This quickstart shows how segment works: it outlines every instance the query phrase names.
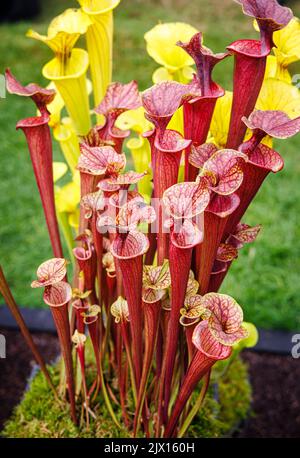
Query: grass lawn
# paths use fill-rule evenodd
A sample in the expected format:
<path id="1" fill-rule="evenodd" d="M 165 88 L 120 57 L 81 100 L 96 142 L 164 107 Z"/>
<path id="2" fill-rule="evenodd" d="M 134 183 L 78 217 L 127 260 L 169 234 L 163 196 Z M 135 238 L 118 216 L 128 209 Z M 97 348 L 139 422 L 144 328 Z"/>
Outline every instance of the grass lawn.
<path id="1" fill-rule="evenodd" d="M 239 259 L 234 265 L 222 290 L 232 295 L 243 305 L 246 319 L 266 328 L 300 329 L 300 229 L 298 215 L 300 211 L 299 163 L 300 135 L 298 138 L 276 145 L 286 161 L 285 170 L 280 174 L 269 178 L 247 215 L 246 222 L 253 224 L 261 223 L 264 229 L 256 243 L 242 252 Z M 37 266 L 44 260 L 52 256 L 28 152 L 22 132 L 15 133 L 15 125 L 18 120 L 33 114 L 33 106 L 30 102 L 9 94 L 6 99 L 0 99 L 0 206 L 1 212 L 0 235 L 0 258 L 19 304 L 30 307 L 42 306 L 39 292 L 30 289 L 30 282 L 34 277 Z M 205 43 L 216 51 L 221 52 L 231 42 L 238 38 L 255 36 L 250 19 L 243 18 L 239 6 L 230 0 L 123 0 L 115 15 L 115 58 L 114 79 L 126 82 L 132 79 L 138 79 L 141 91 L 151 84 L 151 74 L 157 65 L 146 55 L 143 34 L 160 21 L 187 21 L 205 33 Z M 46 85 L 41 75 L 41 66 L 51 58 L 51 52 L 43 45 L 23 36 L 30 26 L 43 33 L 49 19 L 67 7 L 76 6 L 76 0 L 49 0 L 45 5 L 41 16 L 35 24 L 23 23 L 0 26 L 0 73 L 8 66 L 24 84 L 33 81 Z M 214 79 L 230 90 L 232 63 L 228 58 L 216 70 Z M 290 2 L 296 14 L 300 15 L 300 1 Z M 55 149 L 55 156 L 59 159 L 59 152 Z M 300 73 L 300 68 L 294 73 Z"/>

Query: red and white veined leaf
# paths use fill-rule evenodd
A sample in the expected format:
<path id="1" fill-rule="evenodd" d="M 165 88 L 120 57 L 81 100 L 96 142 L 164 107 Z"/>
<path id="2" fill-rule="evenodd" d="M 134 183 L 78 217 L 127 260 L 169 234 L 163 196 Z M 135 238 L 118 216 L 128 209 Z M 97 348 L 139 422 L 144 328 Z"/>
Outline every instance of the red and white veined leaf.
<path id="1" fill-rule="evenodd" d="M 175 81 L 166 81 L 161 83 L 160 83 L 153 86 L 142 93 L 142 103 L 146 113 L 146 118 L 153 123 L 156 127 L 162 131 L 165 130 L 175 112 L 179 109 L 189 94 L 189 85 L 184 85 Z"/>
<path id="2" fill-rule="evenodd" d="M 113 256 L 119 259 L 131 259 L 135 258 L 144 254 L 148 251 L 149 247 L 149 241 L 146 235 L 141 232 L 133 231 L 126 234 L 117 234 L 117 235 L 111 246 L 111 252 Z"/>
<path id="3" fill-rule="evenodd" d="M 72 298 L 72 289 L 68 282 L 61 281 L 54 284 L 46 287 L 44 292 L 43 299 L 46 304 L 52 307 L 57 307 L 62 306 L 68 303 Z"/>
<path id="4" fill-rule="evenodd" d="M 139 199 L 135 199 L 122 206 L 116 218 L 116 224 L 118 228 L 123 229 L 128 231 L 133 230 L 141 223 L 146 223 L 150 224 L 156 220 L 156 214 L 154 208 Z"/>
<path id="5" fill-rule="evenodd" d="M 85 211 L 85 218 L 88 219 L 92 217 L 93 213 L 98 213 L 104 210 L 106 206 L 106 200 L 102 191 L 98 190 L 97 192 L 91 193 L 86 195 L 82 197 L 80 204 Z"/>
<path id="6" fill-rule="evenodd" d="M 78 235 L 75 240 L 81 242 L 82 246 L 78 246 L 73 249 L 73 253 L 79 264 L 81 270 L 83 270 L 87 261 L 91 259 L 93 255 L 94 251 L 94 247 L 92 239 L 92 235 L 90 231 L 88 230 L 87 230 L 83 233 Z"/>
<path id="7" fill-rule="evenodd" d="M 236 228 L 234 232 L 228 237 L 227 242 L 235 245 L 238 249 L 244 247 L 242 246 L 246 243 L 251 243 L 255 241 L 258 235 L 261 230 L 261 225 L 257 225 L 252 227 L 246 224 L 240 223 L 239 223 Z"/>
<path id="8" fill-rule="evenodd" d="M 234 150 L 228 149 L 217 151 L 203 166 L 201 172 L 201 176 L 207 179 L 210 189 L 216 193 L 222 195 L 229 195 L 233 193 L 241 186 L 243 179 L 243 171 L 242 166 L 243 160 L 248 160 L 247 156 Z"/>
<path id="9" fill-rule="evenodd" d="M 279 153 L 270 148 L 266 145 L 260 144 L 254 151 L 250 153 L 248 159 L 250 163 L 259 167 L 267 170 L 271 172 L 276 173 L 282 170 L 284 166 L 284 162 L 282 158 Z"/>
<path id="10" fill-rule="evenodd" d="M 218 150 L 218 149 L 215 144 L 211 143 L 206 143 L 199 146 L 192 145 L 191 150 L 191 152 L 189 156 L 189 163 L 195 167 L 200 169 L 204 166 L 205 162 L 211 158 Z"/>
<path id="11" fill-rule="evenodd" d="M 186 325 L 193 324 L 200 320 L 202 316 L 205 312 L 205 308 L 202 304 L 202 296 L 198 295 L 192 295 L 194 296 L 190 296 L 186 297 L 184 304 L 184 308 L 181 309 L 180 314 L 181 312 L 180 322 L 182 325 Z"/>
<path id="12" fill-rule="evenodd" d="M 123 84 L 118 82 L 110 84 L 102 101 L 95 109 L 96 114 L 101 114 L 107 117 L 109 114 L 113 114 L 115 119 L 124 112 L 129 110 L 138 109 L 141 105 L 141 100 L 140 95 L 138 90 L 138 86 L 136 81 L 132 81 L 127 84 Z"/>
<path id="13" fill-rule="evenodd" d="M 237 258 L 238 256 L 238 249 L 235 247 L 227 243 L 222 243 L 219 247 L 217 251 L 216 260 L 222 262 L 230 262 Z"/>
<path id="14" fill-rule="evenodd" d="M 46 261 L 40 265 L 37 271 L 37 279 L 31 283 L 31 287 L 34 288 L 41 287 L 45 287 L 59 282 L 64 279 L 67 273 L 66 264 L 67 266 L 67 261 L 62 258 L 53 258 Z"/>
<path id="15" fill-rule="evenodd" d="M 216 194 L 212 197 L 209 204 L 206 209 L 206 211 L 213 213 L 221 218 L 224 218 L 232 214 L 238 207 L 240 203 L 240 197 L 235 193 L 225 196 Z"/>
<path id="16" fill-rule="evenodd" d="M 243 10 L 244 14 L 257 19 L 261 29 L 268 29 L 273 32 L 281 29 L 289 23 L 293 16 L 291 9 L 280 5 L 277 0 L 234 0 L 238 3 L 242 5 Z"/>
<path id="17" fill-rule="evenodd" d="M 156 290 L 161 290 L 169 288 L 171 284 L 171 278 L 170 274 L 169 265 L 166 261 L 163 265 L 159 266 L 144 266 L 143 273 L 143 284 L 144 288 L 150 288 Z"/>
<path id="18" fill-rule="evenodd" d="M 243 311 L 237 302 L 231 297 L 227 295 L 215 293 L 208 293 L 203 298 L 203 305 L 212 313 L 208 319 L 209 328 L 212 334 L 217 341 L 225 345 L 232 345 L 246 337 L 247 337 L 247 331 L 242 327 L 243 319 Z"/>
<path id="19" fill-rule="evenodd" d="M 133 201 L 133 200 L 139 202 L 144 202 L 144 199 L 140 193 L 136 190 L 132 190 L 128 191 L 123 189 L 120 189 L 120 190 L 114 193 L 109 197 L 108 201 L 111 206 L 119 209 L 127 203 Z"/>
<path id="20" fill-rule="evenodd" d="M 83 247 L 77 247 L 73 249 L 73 253 L 75 257 L 78 261 L 80 263 L 88 260 L 91 259 L 92 255 L 92 251 L 91 249 L 87 249 Z"/>
<path id="21" fill-rule="evenodd" d="M 117 300 L 111 305 L 111 310 L 110 308 L 111 313 L 115 319 L 115 323 L 125 322 L 126 320 L 127 322 L 130 320 L 129 315 L 128 304 L 126 300 L 123 297 L 119 296 Z"/>
<path id="22" fill-rule="evenodd" d="M 38 109 L 42 110 L 44 108 L 54 100 L 56 93 L 53 89 L 47 89 L 43 88 L 36 84 L 28 84 L 27 86 L 23 86 L 14 76 L 8 68 L 5 73 L 6 81 L 6 86 L 9 93 L 21 96 L 30 97 L 35 103 Z"/>
<path id="23" fill-rule="evenodd" d="M 176 248 L 188 249 L 193 247 L 197 245 L 203 241 L 204 234 L 198 227 L 195 223 L 187 219 L 185 219 L 180 223 L 180 227 L 175 229 L 171 233 L 171 241 Z"/>
<path id="24" fill-rule="evenodd" d="M 184 139 L 182 135 L 178 132 L 173 130 L 167 129 L 162 136 L 157 135 L 154 142 L 155 146 L 160 152 L 165 153 L 177 153 L 183 151 L 191 145 L 191 140 Z"/>
<path id="25" fill-rule="evenodd" d="M 157 289 L 147 288 L 143 288 L 142 293 L 142 298 L 144 303 L 150 304 L 154 304 L 162 300 L 166 295 L 166 291 L 162 289 L 161 290 Z"/>
<path id="26" fill-rule="evenodd" d="M 107 194 L 105 195 L 110 195 L 116 192 L 121 189 L 121 186 L 117 184 L 112 184 L 108 178 L 105 179 L 100 179 L 102 180 L 98 183 L 97 188 Z"/>
<path id="27" fill-rule="evenodd" d="M 293 136 L 300 132 L 300 117 L 292 119 L 285 113 L 281 111 L 273 110 L 268 110 L 264 111 L 260 110 L 256 110 L 250 115 L 248 119 L 244 116 L 242 119 L 246 126 L 253 131 L 261 131 L 267 135 L 274 138 L 285 139 Z"/>
<path id="28" fill-rule="evenodd" d="M 199 351 L 209 358 L 216 360 L 221 360 L 225 359 L 229 357 L 232 351 L 230 346 L 226 346 L 215 339 L 210 330 L 207 319 L 197 325 L 194 330 L 192 338 L 193 343 L 197 349 Z"/>
<path id="29" fill-rule="evenodd" d="M 109 146 L 95 147 L 91 147 L 85 143 L 81 143 L 80 147 L 81 153 L 78 162 L 78 169 L 86 173 L 94 175 L 107 175 L 118 174 L 125 168 L 126 164 L 126 158 L 125 154 L 119 154 L 115 151 L 113 147 Z"/>
<path id="30" fill-rule="evenodd" d="M 112 185 L 123 186 L 127 186 L 138 183 L 139 181 L 145 177 L 148 173 L 147 171 L 146 171 L 142 173 L 138 173 L 134 171 L 128 171 L 126 173 L 108 178 L 107 182 Z"/>
<path id="31" fill-rule="evenodd" d="M 117 225 L 116 224 L 115 218 L 112 217 L 112 216 L 104 214 L 105 215 L 99 215 L 98 219 L 97 217 L 96 225 L 97 231 L 101 234 L 103 234 L 108 231 L 109 233 L 111 228 L 112 230 L 113 228 L 113 232 L 116 232 Z"/>
<path id="32" fill-rule="evenodd" d="M 192 218 L 204 212 L 210 201 L 210 193 L 205 182 L 201 180 L 198 184 L 194 182 L 188 182 L 176 184 L 166 190 L 163 196 L 163 203 L 173 219 Z"/>

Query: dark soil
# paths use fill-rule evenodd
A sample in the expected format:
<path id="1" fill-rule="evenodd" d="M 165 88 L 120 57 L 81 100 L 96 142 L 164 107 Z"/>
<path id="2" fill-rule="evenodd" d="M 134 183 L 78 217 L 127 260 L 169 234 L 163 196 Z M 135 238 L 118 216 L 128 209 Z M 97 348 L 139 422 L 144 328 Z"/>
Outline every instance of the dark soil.
<path id="1" fill-rule="evenodd" d="M 248 362 L 250 370 L 250 376 L 253 389 L 253 414 L 247 421 L 245 426 L 237 437 L 284 438 L 300 438 L 300 359 L 294 359 L 290 356 L 282 356 L 266 353 L 245 352 L 243 358 Z"/>
<path id="2" fill-rule="evenodd" d="M 35 361 L 22 336 L 19 332 L 0 329 L 0 334 L 4 335 L 6 339 L 6 359 L 0 359 L 0 430 L 2 429 L 3 423 L 10 415 L 14 406 L 21 400 L 24 391 L 29 377 L 35 364 Z M 50 362 L 54 360 L 58 353 L 58 348 L 57 338 L 53 335 L 45 333 L 33 333 L 34 340 L 46 362 Z"/>
<path id="3" fill-rule="evenodd" d="M 253 413 L 236 437 L 291 437 L 300 437 L 300 360 L 293 359 L 289 356 L 281 356 L 264 353 L 245 352 L 243 357 L 249 363 L 251 380 L 253 388 Z M 19 402 L 26 387 L 28 378 L 32 370 L 34 363 L 31 353 L 27 348 L 21 335 L 17 332 L 9 330 L 0 330 L 0 334 L 6 336 L 7 350 L 7 359 L 0 359 L 0 430 L 5 420 L 9 417 L 14 406 Z M 34 333 L 34 339 L 46 361 L 50 362 L 56 357 L 58 350 L 57 340 L 55 336 L 43 333 Z"/>

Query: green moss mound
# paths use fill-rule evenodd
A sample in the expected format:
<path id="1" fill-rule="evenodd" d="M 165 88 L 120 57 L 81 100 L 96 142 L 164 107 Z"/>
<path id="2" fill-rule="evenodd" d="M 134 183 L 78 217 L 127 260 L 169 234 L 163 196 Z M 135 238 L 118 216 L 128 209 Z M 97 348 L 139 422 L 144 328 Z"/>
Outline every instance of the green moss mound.
<path id="1" fill-rule="evenodd" d="M 125 427 L 118 429 L 111 420 L 103 402 L 93 409 L 97 417 L 96 421 L 91 419 L 90 429 L 75 427 L 69 418 L 68 406 L 59 406 L 55 401 L 52 393 L 48 388 L 42 374 L 38 373 L 31 382 L 30 389 L 26 392 L 22 401 L 15 409 L 11 418 L 6 424 L 2 433 L 3 437 L 16 438 L 109 438 L 130 437 Z M 217 385 L 212 384 L 204 403 L 189 430 L 189 437 L 219 437 L 230 436 L 247 416 L 249 412 L 251 400 L 251 389 L 248 378 L 248 372 L 246 364 L 237 358 L 231 365 L 225 376 L 221 378 Z M 50 371 L 55 383 L 59 383 L 59 371 L 57 367 L 50 367 Z M 120 411 L 117 418 L 122 421 Z"/>

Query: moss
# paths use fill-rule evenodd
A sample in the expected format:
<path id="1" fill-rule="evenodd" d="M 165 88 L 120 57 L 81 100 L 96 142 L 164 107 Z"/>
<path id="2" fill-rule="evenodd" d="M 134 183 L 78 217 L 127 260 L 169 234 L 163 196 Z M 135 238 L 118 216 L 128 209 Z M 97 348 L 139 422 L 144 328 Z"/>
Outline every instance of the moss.
<path id="1" fill-rule="evenodd" d="M 16 407 L 11 418 L 6 424 L 2 433 L 4 437 L 19 438 L 61 438 L 80 437 L 87 438 L 91 437 L 106 438 L 129 437 L 125 427 L 118 429 L 111 420 L 103 403 L 98 404 L 94 411 L 97 416 L 97 420 L 91 422 L 90 429 L 78 428 L 73 425 L 69 418 L 68 406 L 59 406 L 55 401 L 44 380 L 42 374 L 38 373 L 33 380 L 21 403 Z M 226 375 L 219 381 L 218 385 L 212 385 L 205 400 L 204 404 L 189 430 L 189 436 L 196 437 L 220 437 L 230 435 L 248 414 L 251 400 L 251 389 L 248 379 L 248 373 L 246 365 L 240 359 L 236 359 L 232 364 Z M 51 366 L 50 370 L 55 383 L 58 384 L 59 378 L 59 369 Z M 117 415 L 121 420 L 121 412 Z"/>

